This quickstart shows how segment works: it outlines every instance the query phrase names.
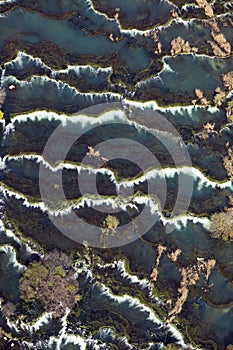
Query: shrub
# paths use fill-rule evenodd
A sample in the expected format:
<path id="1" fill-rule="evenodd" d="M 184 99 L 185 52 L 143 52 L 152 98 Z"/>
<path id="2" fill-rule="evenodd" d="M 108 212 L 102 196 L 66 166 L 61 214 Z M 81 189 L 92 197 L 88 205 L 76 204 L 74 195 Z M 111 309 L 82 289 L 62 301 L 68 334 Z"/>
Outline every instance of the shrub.
<path id="1" fill-rule="evenodd" d="M 233 213 L 231 209 L 227 210 L 223 212 L 217 213 L 212 214 L 210 219 L 211 223 L 210 227 L 210 231 L 214 238 L 220 238 L 220 237 L 225 240 L 229 240 L 228 239 L 232 240 L 233 238 Z"/>
<path id="2" fill-rule="evenodd" d="M 13 302 L 8 301 L 2 305 L 1 309 L 3 317 L 8 318 L 12 317 L 13 316 L 14 316 L 16 308 L 15 304 L 11 303 Z"/>
<path id="3" fill-rule="evenodd" d="M 56 250 L 45 255 L 41 262 L 31 262 L 20 281 L 19 289 L 21 298 L 27 303 L 31 303 L 37 301 L 41 304 L 46 311 L 51 312 L 57 317 L 59 317 L 64 314 L 67 308 L 72 309 L 78 299 L 77 293 L 79 289 L 79 285 L 71 268 L 71 262 L 68 256 L 64 253 L 63 253 Z"/>
<path id="4" fill-rule="evenodd" d="M 118 219 L 117 218 L 117 217 L 110 215 L 108 215 L 105 220 L 104 222 L 104 226 L 108 229 L 111 229 L 109 230 L 115 231 L 117 227 L 118 227 L 120 223 Z"/>
<path id="5" fill-rule="evenodd" d="M 233 180 L 233 152 L 232 148 L 228 148 L 227 151 L 227 155 L 223 157 L 223 165 L 226 171 L 228 176 L 231 179 L 229 180 Z"/>

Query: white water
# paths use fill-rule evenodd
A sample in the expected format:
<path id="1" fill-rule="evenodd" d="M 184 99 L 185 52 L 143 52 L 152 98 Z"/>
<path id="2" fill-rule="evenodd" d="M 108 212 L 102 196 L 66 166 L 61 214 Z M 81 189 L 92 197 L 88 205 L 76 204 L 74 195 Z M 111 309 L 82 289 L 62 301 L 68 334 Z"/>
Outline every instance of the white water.
<path id="1" fill-rule="evenodd" d="M 147 316 L 147 319 L 153 323 L 155 327 L 158 327 L 162 325 L 161 321 L 159 319 L 150 308 L 140 302 L 140 300 L 134 297 L 127 295 L 122 296 L 114 295 L 111 293 L 110 289 L 103 284 L 98 284 L 99 288 L 100 286 L 101 294 L 102 294 L 107 296 L 109 300 L 110 300 L 118 304 L 128 303 L 129 307 L 134 309 L 135 308 L 139 311 L 146 312 Z"/>
<path id="2" fill-rule="evenodd" d="M 41 59 L 37 57 L 33 57 L 33 56 L 22 51 L 19 51 L 16 58 L 4 64 L 5 69 L 4 70 L 4 74 L 2 74 L 2 80 L 5 76 L 5 73 L 7 68 L 15 69 L 14 68 L 21 70 L 23 69 L 29 64 L 43 68 L 52 71 L 52 75 L 54 78 L 61 73 L 69 75 L 68 74 L 71 72 L 75 72 L 78 77 L 82 72 L 88 71 L 87 72 L 87 73 L 91 73 L 94 77 L 98 75 L 98 73 L 105 73 L 109 75 L 113 73 L 112 67 L 108 67 L 104 68 L 98 67 L 97 68 L 89 65 L 67 65 L 67 69 L 55 70 L 51 69 L 49 66 L 44 63 Z"/>
<path id="3" fill-rule="evenodd" d="M 80 347 L 80 350 L 86 350 L 87 348 L 87 341 L 83 338 L 81 336 L 69 335 L 65 334 L 62 338 L 61 335 L 58 339 L 58 337 L 50 337 L 48 345 L 49 345 L 49 349 L 51 348 L 58 350 L 62 349 L 61 348 L 61 344 L 66 345 L 70 344 L 77 345 Z M 54 347 L 55 344 L 55 348 Z"/>
<path id="4" fill-rule="evenodd" d="M 98 287 L 100 288 L 101 292 L 101 294 L 106 295 L 109 300 L 120 305 L 121 304 L 128 304 L 130 309 L 137 309 L 137 312 L 141 312 L 146 314 L 147 316 L 146 320 L 149 320 L 157 328 L 161 327 L 163 324 L 155 314 L 154 311 L 145 305 L 138 299 L 134 297 L 132 297 L 128 295 L 121 296 L 115 295 L 111 293 L 110 289 L 103 284 L 98 283 Z M 168 327 L 169 330 L 175 339 L 177 339 L 177 343 L 183 347 L 184 349 L 188 348 L 184 342 L 183 338 L 181 334 L 173 325 L 169 324 Z"/>
<path id="5" fill-rule="evenodd" d="M 18 272 L 23 272 L 26 268 L 25 266 L 18 262 L 15 249 L 11 245 L 5 244 L 0 247 L 0 252 L 4 252 L 8 257 L 8 263 L 13 265 L 14 269 Z"/>
<path id="6" fill-rule="evenodd" d="M 73 163 L 65 162 L 61 162 L 57 165 L 53 166 L 44 160 L 44 159 L 41 155 L 33 154 L 23 154 L 25 155 L 10 156 L 6 156 L 1 160 L 0 165 L 0 169 L 6 169 L 6 162 L 13 160 L 21 162 L 25 159 L 35 161 L 39 164 L 43 164 L 47 168 L 54 172 L 65 169 L 70 170 L 77 170 L 77 174 L 85 170 L 94 175 L 100 174 L 107 175 L 116 186 L 118 194 L 121 187 L 128 188 L 133 188 L 134 186 L 152 179 L 156 179 L 157 177 L 166 179 L 167 178 L 173 178 L 177 175 L 179 176 L 184 175 L 193 178 L 193 181 L 197 181 L 197 191 L 201 191 L 201 190 L 210 186 L 214 189 L 215 188 L 228 189 L 233 192 L 233 183 L 229 180 L 220 182 L 207 177 L 202 173 L 200 169 L 193 167 L 178 166 L 176 167 L 167 167 L 158 169 L 154 169 L 145 171 L 143 175 L 140 176 L 135 179 L 118 181 L 115 177 L 114 172 L 106 168 L 94 168 L 93 165 L 89 165 L 83 164 L 77 165 Z"/>
<path id="7" fill-rule="evenodd" d="M 50 78 L 46 76 L 40 76 L 34 75 L 33 77 L 26 81 L 17 79 L 13 76 L 9 76 L 5 78 L 3 83 L 3 87 L 8 87 L 9 83 L 17 86 L 20 86 L 20 88 L 25 88 L 32 91 L 36 88 L 40 87 L 42 88 L 45 84 L 50 83 L 51 83 L 56 86 L 57 90 L 61 96 L 63 90 L 68 89 L 73 97 L 78 96 L 84 96 L 94 101 L 95 96 L 96 97 L 100 97 L 107 98 L 111 96 L 112 97 L 116 97 L 120 100 L 122 99 L 121 95 L 116 93 L 111 93 L 107 92 L 101 93 L 82 93 L 77 89 L 74 87 L 72 87 L 68 84 L 61 81 L 57 81 L 56 79 Z"/>

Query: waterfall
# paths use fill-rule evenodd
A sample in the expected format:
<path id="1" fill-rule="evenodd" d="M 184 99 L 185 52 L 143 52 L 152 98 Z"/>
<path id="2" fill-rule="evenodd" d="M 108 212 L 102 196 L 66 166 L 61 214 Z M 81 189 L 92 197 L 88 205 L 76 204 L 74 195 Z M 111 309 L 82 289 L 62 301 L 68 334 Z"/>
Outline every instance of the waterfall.
<path id="1" fill-rule="evenodd" d="M 6 68 L 4 64 L 2 67 L 2 71 L 0 80 L 1 82 L 1 87 L 2 85 L 2 84 L 5 78 Z"/>

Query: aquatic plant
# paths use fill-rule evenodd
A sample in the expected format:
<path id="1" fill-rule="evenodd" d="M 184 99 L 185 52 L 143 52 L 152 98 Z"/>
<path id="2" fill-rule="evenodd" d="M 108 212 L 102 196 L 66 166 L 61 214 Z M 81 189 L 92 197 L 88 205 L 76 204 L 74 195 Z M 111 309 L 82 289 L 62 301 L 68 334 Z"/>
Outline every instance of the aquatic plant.
<path id="1" fill-rule="evenodd" d="M 79 289 L 79 285 L 71 268 L 69 257 L 64 253 L 63 253 L 56 250 L 45 255 L 43 259 L 39 262 L 31 262 L 20 281 L 20 297 L 27 303 L 38 301 L 46 311 L 51 312 L 56 317 L 60 317 L 65 313 L 67 308 L 72 309 L 78 299 L 79 299 L 77 295 Z"/>

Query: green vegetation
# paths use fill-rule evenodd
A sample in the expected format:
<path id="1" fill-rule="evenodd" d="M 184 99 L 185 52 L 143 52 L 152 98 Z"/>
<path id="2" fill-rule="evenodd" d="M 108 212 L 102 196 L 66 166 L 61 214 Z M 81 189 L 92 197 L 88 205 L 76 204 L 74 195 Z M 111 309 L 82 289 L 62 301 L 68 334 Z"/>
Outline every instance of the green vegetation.
<path id="1" fill-rule="evenodd" d="M 79 286 L 71 267 L 71 262 L 66 254 L 55 250 L 43 256 L 45 257 L 39 262 L 31 262 L 20 281 L 20 297 L 27 303 L 31 303 L 38 301 L 43 308 L 45 310 L 53 313 L 55 317 L 59 317 L 63 315 L 67 308 L 71 310 L 79 299 L 78 294 Z"/>
<path id="2" fill-rule="evenodd" d="M 164 347 L 164 350 L 182 350 L 183 348 L 179 345 L 172 343 L 174 344 L 169 344 Z"/>
<path id="3" fill-rule="evenodd" d="M 108 215 L 105 220 L 104 222 L 104 226 L 108 229 L 111 229 L 109 230 L 115 231 L 117 227 L 118 227 L 120 223 L 118 219 L 117 218 L 117 217 L 110 215 Z"/>

